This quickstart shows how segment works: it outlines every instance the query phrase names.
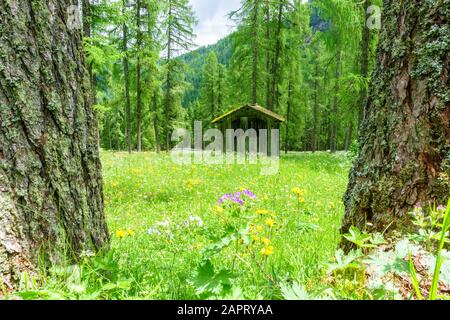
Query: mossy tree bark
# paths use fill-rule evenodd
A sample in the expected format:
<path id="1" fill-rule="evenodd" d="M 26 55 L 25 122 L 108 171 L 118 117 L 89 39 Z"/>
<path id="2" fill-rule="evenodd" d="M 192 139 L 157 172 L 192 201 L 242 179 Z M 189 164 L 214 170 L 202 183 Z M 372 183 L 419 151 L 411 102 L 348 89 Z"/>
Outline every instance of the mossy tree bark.
<path id="1" fill-rule="evenodd" d="M 431 202 L 445 203 L 450 194 L 449 173 L 450 150 L 449 61 L 450 32 L 449 23 L 450 0 L 429 1 L 415 0 L 402 1 L 394 0 L 384 0 L 381 40 L 378 50 L 376 67 L 371 81 L 370 94 L 365 112 L 366 117 L 362 123 L 359 155 L 351 172 L 348 190 L 345 196 L 346 214 L 342 231 L 345 232 L 353 225 L 367 230 L 367 221 L 372 224 L 374 230 L 384 230 L 389 227 L 398 228 L 409 225 L 408 211 L 419 201 L 423 204 Z"/>
<path id="2" fill-rule="evenodd" d="M 75 258 L 84 250 L 96 251 L 108 245 L 109 237 L 103 211 L 102 180 L 94 113 L 91 107 L 89 76 L 86 69 L 80 31 L 69 28 L 67 8 L 71 5 L 70 1 L 58 0 L 34 1 L 0 0 L 0 231 L 0 285 L 12 289 L 23 271 L 35 271 L 37 259 L 57 263 L 66 258 Z"/>

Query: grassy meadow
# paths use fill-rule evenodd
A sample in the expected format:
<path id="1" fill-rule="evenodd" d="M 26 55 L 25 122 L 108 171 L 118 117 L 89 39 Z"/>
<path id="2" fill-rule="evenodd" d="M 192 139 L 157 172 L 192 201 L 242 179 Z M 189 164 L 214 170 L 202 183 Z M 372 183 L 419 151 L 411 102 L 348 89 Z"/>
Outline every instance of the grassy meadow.
<path id="1" fill-rule="evenodd" d="M 340 235 L 339 231 L 344 213 L 342 198 L 346 188 L 351 161 L 346 153 L 292 153 L 281 157 L 278 175 L 261 175 L 261 165 L 178 165 L 166 154 L 144 153 L 135 154 L 102 152 L 106 212 L 111 238 L 111 249 L 95 255 L 91 252 L 82 252 L 76 264 L 71 261 L 48 267 L 44 266 L 38 275 L 22 274 L 19 291 L 11 294 L 2 290 L 7 299 L 147 299 L 155 300 L 232 299 L 287 299 L 292 300 L 317 299 L 447 299 L 450 286 L 450 254 L 445 248 L 450 228 L 450 203 L 447 207 L 442 204 L 428 208 L 417 205 L 411 213 L 411 220 L 417 227 L 417 233 L 392 235 L 386 239 L 383 233 L 370 234 L 352 227 L 347 234 Z M 338 245 L 342 236 L 356 247 L 345 254 Z"/>
<path id="2" fill-rule="evenodd" d="M 306 286 L 315 286 L 321 274 L 321 266 L 332 258 L 340 238 L 338 230 L 343 216 L 342 197 L 346 187 L 350 163 L 344 155 L 331 155 L 326 153 L 285 155 L 281 158 L 279 174 L 270 176 L 260 175 L 260 165 L 177 165 L 166 155 L 157 155 L 152 153 L 134 154 L 104 152 L 103 160 L 106 212 L 112 238 L 112 252 L 119 279 L 126 282 L 126 294 L 140 298 L 165 299 L 190 299 L 231 294 L 247 298 L 281 298 L 279 283 L 295 281 Z M 251 190 L 257 197 L 246 202 L 244 211 L 216 203 L 222 195 L 246 189 Z M 232 233 L 240 228 L 246 229 L 244 240 L 226 239 L 227 232 Z M 212 283 L 202 283 L 200 270 L 214 279 L 212 272 L 217 274 L 218 279 Z M 232 242 L 212 254 L 206 253 L 218 242 Z"/>

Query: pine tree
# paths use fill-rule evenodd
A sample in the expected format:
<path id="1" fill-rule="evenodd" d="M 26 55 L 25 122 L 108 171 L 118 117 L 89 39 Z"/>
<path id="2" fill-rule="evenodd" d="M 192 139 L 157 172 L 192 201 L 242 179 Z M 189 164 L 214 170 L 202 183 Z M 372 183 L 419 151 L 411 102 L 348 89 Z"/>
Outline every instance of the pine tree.
<path id="1" fill-rule="evenodd" d="M 164 126 L 164 130 L 166 150 L 170 150 L 170 139 L 172 130 L 178 114 L 177 107 L 177 95 L 180 90 L 177 90 L 183 81 L 180 79 L 183 69 L 183 64 L 180 60 L 174 59 L 177 54 L 184 51 L 188 51 L 193 45 L 193 38 L 194 36 L 192 28 L 196 21 L 194 14 L 188 0 L 167 0 L 164 19 L 165 39 L 166 44 L 164 48 L 166 51 L 166 77 L 164 85 L 165 94 L 164 101 L 165 108 L 164 113 L 165 121 Z"/>

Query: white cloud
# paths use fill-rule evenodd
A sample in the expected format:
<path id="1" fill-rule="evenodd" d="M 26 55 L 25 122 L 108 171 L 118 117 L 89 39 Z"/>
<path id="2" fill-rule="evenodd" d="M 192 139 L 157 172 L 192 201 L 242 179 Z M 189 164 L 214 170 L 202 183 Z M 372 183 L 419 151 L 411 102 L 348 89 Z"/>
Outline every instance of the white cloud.
<path id="1" fill-rule="evenodd" d="M 194 42 L 199 46 L 203 46 L 213 44 L 233 31 L 233 23 L 228 19 L 227 15 L 232 11 L 240 8 L 240 0 L 190 0 L 199 22 L 197 26 L 195 26 L 194 31 L 197 36 Z"/>

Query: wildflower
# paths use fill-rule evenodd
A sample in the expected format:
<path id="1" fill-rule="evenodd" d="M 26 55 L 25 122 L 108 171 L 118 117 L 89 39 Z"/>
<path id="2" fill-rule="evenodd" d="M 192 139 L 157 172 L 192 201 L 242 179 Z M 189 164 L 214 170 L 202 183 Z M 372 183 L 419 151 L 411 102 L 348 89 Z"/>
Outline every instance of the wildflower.
<path id="1" fill-rule="evenodd" d="M 437 211 L 446 211 L 446 206 L 440 205 L 437 207 Z"/>
<path id="2" fill-rule="evenodd" d="M 272 246 L 268 246 L 266 247 L 261 250 L 261 254 L 265 256 L 269 256 L 273 254 L 274 250 L 274 247 Z"/>
<path id="3" fill-rule="evenodd" d="M 216 206 L 213 208 L 214 212 L 215 212 L 219 214 L 221 214 L 225 211 L 224 210 L 223 208 L 219 206 Z"/>
<path id="4" fill-rule="evenodd" d="M 255 235 L 254 236 L 253 234 L 252 239 L 254 242 L 259 242 L 260 241 L 260 237 Z"/>
<path id="5" fill-rule="evenodd" d="M 127 231 L 127 235 L 130 236 L 134 236 L 135 232 L 131 229 L 128 229 Z"/>
<path id="6" fill-rule="evenodd" d="M 293 188 L 292 191 L 293 193 L 299 196 L 303 196 L 304 194 L 304 190 L 301 189 L 297 187 L 295 188 Z"/>
<path id="7" fill-rule="evenodd" d="M 191 222 L 196 222 L 200 228 L 201 227 L 203 226 L 203 221 L 200 217 L 196 216 L 190 216 L 189 219 L 188 225 Z"/>
<path id="8" fill-rule="evenodd" d="M 268 246 L 271 242 L 272 241 L 268 238 L 262 238 L 262 240 L 261 240 L 264 245 Z"/>
<path id="9" fill-rule="evenodd" d="M 304 197 L 299 197 L 298 199 L 299 203 L 304 203 L 305 201 Z"/>
<path id="10" fill-rule="evenodd" d="M 95 256 L 95 253 L 91 252 L 93 251 L 87 250 L 86 251 L 82 251 L 79 256 L 81 257 L 79 258 L 90 258 Z"/>
<path id="11" fill-rule="evenodd" d="M 259 225 L 255 227 L 255 231 L 258 232 L 258 233 L 263 231 L 263 227 Z"/>
<path id="12" fill-rule="evenodd" d="M 153 235 L 159 235 L 159 233 L 158 229 L 154 228 L 150 228 L 147 232 L 148 234 Z"/>
<path id="13" fill-rule="evenodd" d="M 258 209 L 257 211 L 256 209 L 256 214 L 261 215 L 265 215 L 269 214 L 269 211 L 264 209 Z"/>
<path id="14" fill-rule="evenodd" d="M 267 218 L 265 222 L 268 227 L 271 228 L 274 226 L 275 222 L 272 218 Z"/>
<path id="15" fill-rule="evenodd" d="M 251 191 L 247 189 L 246 189 L 242 191 L 243 194 L 248 197 L 252 199 L 255 199 L 256 197 L 256 195 Z"/>
<path id="16" fill-rule="evenodd" d="M 232 194 L 231 192 L 230 194 L 226 194 L 221 197 L 218 201 L 218 204 L 222 204 L 226 201 L 230 201 L 237 204 L 242 205 L 244 205 L 244 201 L 241 199 L 240 198 L 240 193 Z"/>
<path id="17" fill-rule="evenodd" d="M 127 232 L 123 230 L 117 230 L 116 233 L 116 237 L 121 238 L 125 238 L 127 236 Z"/>

